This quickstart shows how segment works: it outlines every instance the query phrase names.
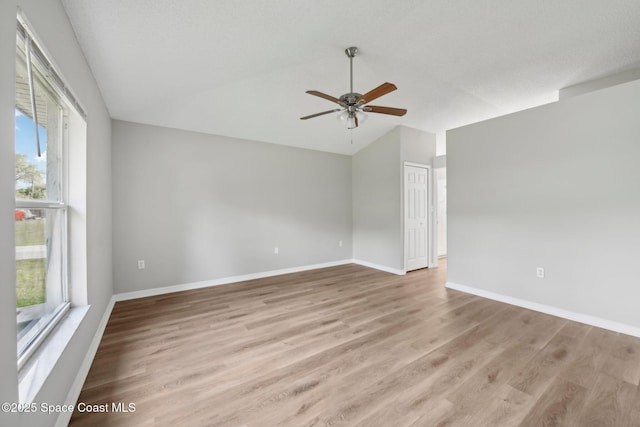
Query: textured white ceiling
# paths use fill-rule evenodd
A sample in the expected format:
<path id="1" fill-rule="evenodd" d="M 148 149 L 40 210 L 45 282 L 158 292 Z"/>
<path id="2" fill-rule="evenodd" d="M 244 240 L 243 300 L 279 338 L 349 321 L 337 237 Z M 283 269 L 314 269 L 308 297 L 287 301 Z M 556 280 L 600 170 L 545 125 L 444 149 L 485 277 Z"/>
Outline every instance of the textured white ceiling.
<path id="1" fill-rule="evenodd" d="M 112 117 L 124 120 L 352 155 L 399 123 L 433 133 L 555 100 L 560 88 L 640 66 L 640 0 L 348 0 L 62 0 Z M 375 101 L 374 104 L 409 109 L 403 118 L 370 113 L 367 121 L 351 133 L 331 114 L 302 122 L 299 117 L 335 108 L 333 103 L 304 93 L 311 88 L 337 97 L 349 91 L 349 63 L 343 49 L 356 45 L 361 51 L 354 61 L 354 91 L 363 93 L 386 81 L 396 83 L 398 90 Z"/>

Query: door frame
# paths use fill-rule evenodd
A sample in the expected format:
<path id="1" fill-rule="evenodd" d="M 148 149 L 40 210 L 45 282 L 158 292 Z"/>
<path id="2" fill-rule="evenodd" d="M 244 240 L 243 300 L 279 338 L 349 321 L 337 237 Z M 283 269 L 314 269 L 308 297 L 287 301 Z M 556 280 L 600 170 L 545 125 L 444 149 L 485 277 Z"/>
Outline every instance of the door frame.
<path id="1" fill-rule="evenodd" d="M 407 166 L 422 168 L 426 169 L 428 178 L 426 203 L 427 215 L 427 268 L 432 268 L 437 266 L 437 261 L 435 261 L 433 256 L 434 246 L 434 227 L 433 220 L 434 216 L 432 199 L 434 195 L 432 166 L 427 164 L 417 163 L 404 160 L 402 170 L 402 184 L 401 199 L 403 256 L 403 267 L 406 274 L 407 266 L 408 243 L 406 238 L 407 232 L 407 227 L 405 207 L 406 171 Z"/>

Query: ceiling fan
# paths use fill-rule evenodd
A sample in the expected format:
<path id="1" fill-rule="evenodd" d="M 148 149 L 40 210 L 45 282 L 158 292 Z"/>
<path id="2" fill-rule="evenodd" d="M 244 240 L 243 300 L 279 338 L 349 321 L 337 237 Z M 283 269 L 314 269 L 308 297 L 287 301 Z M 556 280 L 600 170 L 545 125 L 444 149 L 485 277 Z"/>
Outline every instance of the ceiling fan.
<path id="1" fill-rule="evenodd" d="M 345 121 L 348 129 L 355 129 L 366 115 L 362 113 L 367 112 L 399 116 L 405 115 L 407 111 L 406 109 L 369 105 L 366 104 L 397 89 L 393 83 L 386 82 L 363 95 L 353 91 L 353 59 L 356 55 L 358 51 L 358 47 L 348 47 L 345 52 L 350 61 L 350 92 L 343 95 L 338 98 L 331 96 L 315 90 L 306 91 L 306 93 L 326 99 L 339 105 L 341 107 L 303 117 L 300 120 L 304 120 L 336 112 L 342 112 L 338 117 Z"/>

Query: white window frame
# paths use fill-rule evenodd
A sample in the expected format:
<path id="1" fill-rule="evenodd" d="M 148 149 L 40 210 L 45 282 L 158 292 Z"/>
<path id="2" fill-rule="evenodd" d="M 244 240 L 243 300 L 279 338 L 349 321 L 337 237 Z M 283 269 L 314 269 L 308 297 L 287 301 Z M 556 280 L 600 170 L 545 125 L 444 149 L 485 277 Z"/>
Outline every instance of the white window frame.
<path id="1" fill-rule="evenodd" d="M 43 317 L 47 319 L 46 325 L 37 327 L 36 333 L 31 336 L 27 333 L 18 343 L 18 357 L 17 361 L 18 369 L 24 367 L 27 362 L 54 328 L 70 309 L 69 256 L 68 243 L 69 233 L 68 176 L 69 146 L 68 115 L 64 113 L 60 124 L 62 128 L 60 146 L 61 155 L 59 159 L 60 163 L 60 200 L 41 200 L 15 199 L 15 208 L 20 209 L 42 209 L 58 211 L 61 230 L 59 230 L 61 250 L 60 271 L 62 284 L 61 295 L 62 303 Z M 29 29 L 24 19 L 18 14 L 17 31 L 17 37 L 23 40 L 29 38 L 31 45 L 31 62 L 37 61 L 44 70 L 44 77 L 55 90 L 57 94 L 57 102 L 63 106 L 63 111 L 73 110 L 85 121 L 86 115 L 74 96 L 62 80 L 52 64 L 43 52 L 42 45 Z"/>

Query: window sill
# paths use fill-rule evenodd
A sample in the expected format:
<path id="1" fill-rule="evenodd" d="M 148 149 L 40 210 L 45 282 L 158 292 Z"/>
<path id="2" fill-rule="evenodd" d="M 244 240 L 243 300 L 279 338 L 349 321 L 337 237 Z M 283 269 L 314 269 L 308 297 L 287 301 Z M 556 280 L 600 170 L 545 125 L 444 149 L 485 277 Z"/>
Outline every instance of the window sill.
<path id="1" fill-rule="evenodd" d="M 63 318 L 59 322 L 54 329 L 40 345 L 31 357 L 19 371 L 19 399 L 20 403 L 32 403 L 37 394 L 48 377 L 84 318 L 90 306 L 86 306 L 74 307 L 70 308 Z"/>

